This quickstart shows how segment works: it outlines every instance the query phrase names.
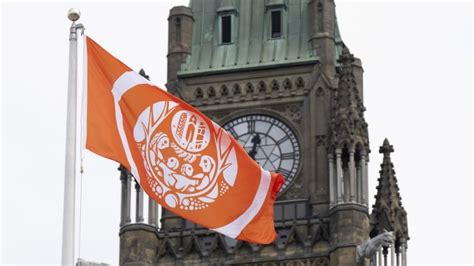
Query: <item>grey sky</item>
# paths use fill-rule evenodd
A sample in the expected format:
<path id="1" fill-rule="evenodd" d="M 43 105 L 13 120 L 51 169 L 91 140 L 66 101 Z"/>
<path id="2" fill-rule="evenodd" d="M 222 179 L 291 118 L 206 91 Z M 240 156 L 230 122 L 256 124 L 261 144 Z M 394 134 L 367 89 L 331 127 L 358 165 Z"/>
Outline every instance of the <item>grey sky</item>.
<path id="1" fill-rule="evenodd" d="M 377 151 L 384 138 L 388 137 L 396 152 L 392 156 L 405 209 L 408 213 L 410 237 L 408 255 L 410 264 L 468 264 L 472 261 L 472 4 L 468 2 L 458 3 L 360 2 L 336 1 L 338 20 L 342 38 L 356 56 L 362 59 L 364 70 L 365 105 L 371 144 L 369 171 L 370 185 L 369 196 L 372 204 L 382 156 Z M 162 87 L 166 80 L 167 20 L 169 10 L 173 5 L 188 4 L 188 0 L 138 3 L 2 3 L 1 18 L 1 151 L 0 264 L 56 264 L 60 262 L 61 246 L 67 77 L 68 43 L 68 23 L 66 13 L 69 7 L 79 7 L 83 13 L 80 22 L 86 26 L 86 32 L 105 48 L 135 70 L 144 68 L 154 84 Z M 120 182 L 116 163 L 86 152 L 84 177 L 82 182 L 81 257 L 87 260 L 118 264 L 118 234 L 120 195 Z"/>

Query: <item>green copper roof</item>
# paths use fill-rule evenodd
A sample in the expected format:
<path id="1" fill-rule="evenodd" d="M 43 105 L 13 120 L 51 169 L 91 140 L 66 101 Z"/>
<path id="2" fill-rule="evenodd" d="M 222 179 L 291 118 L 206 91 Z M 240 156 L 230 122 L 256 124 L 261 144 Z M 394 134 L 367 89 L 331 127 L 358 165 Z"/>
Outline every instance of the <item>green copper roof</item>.
<path id="1" fill-rule="evenodd" d="M 311 51 L 308 39 L 308 0 L 192 0 L 190 5 L 194 16 L 192 49 L 186 63 L 182 65 L 180 74 L 187 74 L 214 71 L 264 67 L 285 64 L 294 64 L 314 62 L 319 58 Z M 282 38 L 271 38 L 271 10 L 282 10 Z M 221 23 L 220 16 L 232 16 L 231 36 L 231 44 L 221 44 Z"/>

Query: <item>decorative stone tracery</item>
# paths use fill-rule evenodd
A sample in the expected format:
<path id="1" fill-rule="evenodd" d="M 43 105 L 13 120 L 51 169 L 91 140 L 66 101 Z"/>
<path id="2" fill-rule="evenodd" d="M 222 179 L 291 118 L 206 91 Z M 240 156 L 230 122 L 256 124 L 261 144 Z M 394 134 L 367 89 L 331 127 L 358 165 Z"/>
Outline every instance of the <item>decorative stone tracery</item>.
<path id="1" fill-rule="evenodd" d="M 217 84 L 209 85 L 204 93 L 201 85 L 191 90 L 194 92 L 188 95 L 190 103 L 196 106 L 229 102 L 253 101 L 254 100 L 263 99 L 280 98 L 286 96 L 292 96 L 305 95 L 309 92 L 309 88 L 306 87 L 306 83 L 304 77 L 296 77 L 294 80 L 294 87 L 292 80 L 288 78 L 281 80 L 274 79 L 269 81 L 263 80 L 252 82 L 248 82 L 244 84 L 235 83 L 227 84 Z M 186 93 L 180 92 L 180 94 L 187 95 Z M 218 91 L 214 88 L 219 88 Z"/>
<path id="2" fill-rule="evenodd" d="M 338 62 L 342 63 L 342 69 L 340 73 L 338 87 L 335 89 L 333 97 L 333 107 L 329 133 L 329 157 L 334 158 L 329 161 L 329 166 L 333 173 L 330 177 L 329 181 L 332 186 L 332 190 L 330 194 L 335 195 L 331 200 L 331 206 L 346 202 L 357 203 L 367 205 L 367 190 L 362 190 L 363 184 L 367 184 L 368 180 L 366 168 L 367 155 L 369 152 L 368 129 L 363 114 L 365 109 L 359 96 L 357 85 L 353 71 L 352 63 L 354 62 L 354 57 L 345 46 Z M 317 93 L 321 94 L 325 91 L 317 89 Z"/>

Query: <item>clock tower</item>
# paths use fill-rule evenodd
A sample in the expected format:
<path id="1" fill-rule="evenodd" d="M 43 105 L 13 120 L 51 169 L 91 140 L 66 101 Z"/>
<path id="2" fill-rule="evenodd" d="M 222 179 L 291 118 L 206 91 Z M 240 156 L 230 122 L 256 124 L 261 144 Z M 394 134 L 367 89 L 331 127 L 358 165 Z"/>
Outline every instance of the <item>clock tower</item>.
<path id="1" fill-rule="evenodd" d="M 179 6 L 171 9 L 168 21 L 168 78 L 166 86 L 168 91 L 196 107 L 233 135 L 254 159 L 267 170 L 285 174 L 286 181 L 278 197 L 274 210 L 277 239 L 271 245 L 256 245 L 228 238 L 182 219 L 163 208 L 160 227 L 128 225 L 121 227 L 121 264 L 134 261 L 132 257 L 142 250 L 145 264 L 181 265 L 198 264 L 212 265 L 229 264 L 285 265 L 356 265 L 357 247 L 369 238 L 370 226 L 368 207 L 368 187 L 367 166 L 369 159 L 368 127 L 364 118 L 362 65 L 360 60 L 352 55 L 342 39 L 338 28 L 334 0 L 190 0 L 190 7 Z M 129 247 L 141 246 L 134 251 Z"/>

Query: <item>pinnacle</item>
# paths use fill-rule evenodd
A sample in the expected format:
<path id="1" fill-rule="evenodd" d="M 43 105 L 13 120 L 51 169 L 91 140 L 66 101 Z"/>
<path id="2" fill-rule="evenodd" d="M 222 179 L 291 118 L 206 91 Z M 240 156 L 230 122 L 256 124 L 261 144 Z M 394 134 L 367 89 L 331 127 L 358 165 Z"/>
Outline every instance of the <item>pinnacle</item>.
<path id="1" fill-rule="evenodd" d="M 380 147 L 379 152 L 384 154 L 384 157 L 390 157 L 390 153 L 394 152 L 393 146 L 391 145 L 390 144 L 387 138 L 386 137 L 383 143 L 383 146 Z"/>
<path id="2" fill-rule="evenodd" d="M 343 64 L 344 67 L 350 67 L 352 63 L 353 61 L 354 63 L 354 58 L 353 54 L 351 54 L 347 46 L 345 45 L 343 45 L 343 48 L 342 53 L 338 61 Z"/>
<path id="3" fill-rule="evenodd" d="M 345 45 L 343 45 L 343 47 L 342 54 L 347 55 L 351 54 L 350 53 L 350 52 L 347 46 Z"/>
<path id="4" fill-rule="evenodd" d="M 378 178 L 377 193 L 375 197 L 375 203 L 373 206 L 371 217 L 372 229 L 373 232 L 381 232 L 385 229 L 394 228 L 398 237 L 403 237 L 408 240 L 408 230 L 406 222 L 406 213 L 402 205 L 398 184 L 390 157 L 390 153 L 394 151 L 393 147 L 389 142 L 387 138 L 385 138 L 383 144 L 380 148 L 379 152 L 384 154 L 383 163 L 381 164 L 380 177 Z M 385 212 L 390 218 L 388 221 L 384 220 L 383 215 Z"/>
<path id="5" fill-rule="evenodd" d="M 338 86 L 334 98 L 334 110 L 331 122 L 332 127 L 331 138 L 338 145 L 345 141 L 348 141 L 354 143 L 361 140 L 365 146 L 368 146 L 368 142 L 367 123 L 366 123 L 363 115 L 364 107 L 359 94 L 355 77 L 353 71 L 352 64 L 354 61 L 354 56 L 350 52 L 347 46 L 343 45 L 343 50 L 338 60 L 342 65 L 342 70 L 340 73 Z"/>

